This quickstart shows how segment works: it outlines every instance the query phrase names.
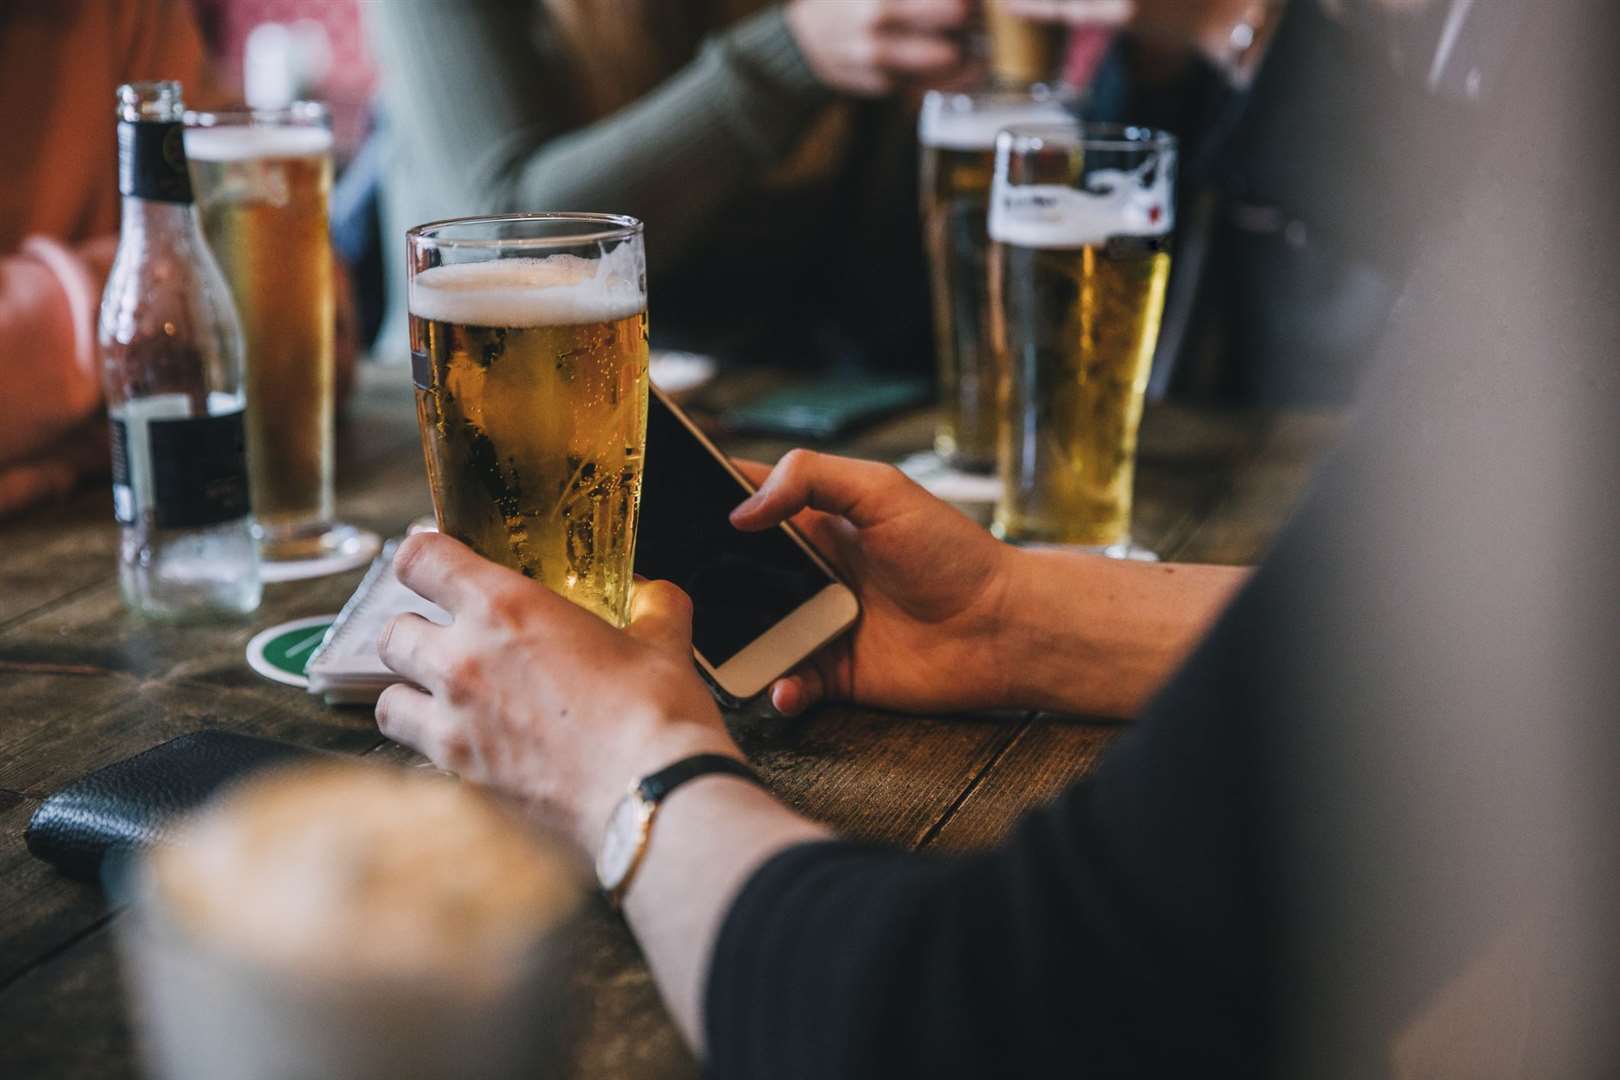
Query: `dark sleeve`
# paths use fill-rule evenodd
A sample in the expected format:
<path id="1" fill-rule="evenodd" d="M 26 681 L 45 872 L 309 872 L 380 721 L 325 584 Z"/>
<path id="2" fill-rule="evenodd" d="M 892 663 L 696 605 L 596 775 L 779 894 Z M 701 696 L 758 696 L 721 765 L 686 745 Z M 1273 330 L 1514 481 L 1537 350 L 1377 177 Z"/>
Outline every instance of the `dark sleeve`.
<path id="1" fill-rule="evenodd" d="M 1108 1075 L 1173 1067 L 1174 1062 L 1242 1063 L 1252 1044 L 1258 907 L 1246 893 L 1256 876 L 1245 859 L 1247 763 L 1242 734 L 1216 696 L 1192 711 L 1167 709 L 1132 733 L 1103 774 L 1026 820 L 1008 843 L 987 855 L 937 860 L 836 841 L 799 847 L 774 858 L 745 887 L 724 926 L 712 963 L 706 1013 L 710 1075 L 726 1077 L 976 1077 L 1014 1075 Z M 1211 691 L 1217 659 L 1189 683 L 1192 696 Z M 1142 797 L 1154 789 L 1177 793 L 1166 801 Z"/>

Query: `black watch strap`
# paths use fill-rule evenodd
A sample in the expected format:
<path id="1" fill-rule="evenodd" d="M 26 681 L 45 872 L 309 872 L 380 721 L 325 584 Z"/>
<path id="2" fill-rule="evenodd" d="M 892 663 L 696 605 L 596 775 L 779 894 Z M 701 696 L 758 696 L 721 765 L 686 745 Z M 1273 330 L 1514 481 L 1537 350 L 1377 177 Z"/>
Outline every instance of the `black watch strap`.
<path id="1" fill-rule="evenodd" d="M 744 763 L 733 757 L 712 752 L 687 757 L 643 778 L 637 785 L 637 792 L 645 801 L 655 804 L 660 802 L 681 785 L 700 776 L 716 773 L 730 775 L 749 781 L 763 787 L 763 781 Z"/>

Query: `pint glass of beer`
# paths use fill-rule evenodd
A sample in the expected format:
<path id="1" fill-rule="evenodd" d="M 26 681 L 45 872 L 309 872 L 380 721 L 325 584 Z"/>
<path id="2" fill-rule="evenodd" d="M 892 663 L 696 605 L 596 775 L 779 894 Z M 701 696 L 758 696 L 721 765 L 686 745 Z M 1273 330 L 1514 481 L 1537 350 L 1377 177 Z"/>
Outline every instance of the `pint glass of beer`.
<path id="1" fill-rule="evenodd" d="M 987 273 L 987 214 L 997 131 L 1014 124 L 1066 122 L 1066 98 L 1043 87 L 970 93 L 929 92 L 924 102 L 919 129 L 922 152 L 920 204 L 930 274 L 941 412 L 935 439 L 936 452 L 951 466 L 966 472 L 994 472 L 997 413 L 995 356 L 988 346 Z"/>
<path id="2" fill-rule="evenodd" d="M 519 571 L 618 626 L 627 622 L 648 406 L 648 332 L 642 224 L 633 218 L 601 214 L 527 214 L 461 219 L 420 226 L 408 232 L 410 338 L 418 414 L 429 482 L 439 528 L 490 559 Z"/>
<path id="3" fill-rule="evenodd" d="M 992 76 L 998 84 L 1014 86 L 1057 79 L 1062 65 L 1066 29 L 1061 23 L 1036 21 L 1008 12 L 1004 0 L 985 0 L 983 17 L 988 57 Z"/>
<path id="4" fill-rule="evenodd" d="M 185 142 L 198 208 L 208 241 L 230 285 L 244 332 L 250 498 L 262 557 L 269 562 L 293 562 L 336 554 L 354 540 L 355 529 L 334 522 L 334 268 L 328 233 L 328 196 L 332 180 L 331 139 L 327 109 L 315 103 L 298 103 L 284 110 L 188 114 Z"/>
<path id="5" fill-rule="evenodd" d="M 995 512 L 992 531 L 1007 540 L 1082 546 L 1115 555 L 1147 555 L 1132 547 L 1129 535 L 1137 433 L 1163 309 L 1174 220 L 1175 139 L 1167 134 L 1130 126 L 1013 127 L 999 135 L 989 221 L 992 336 L 1006 372 L 997 457 L 1004 490 Z"/>

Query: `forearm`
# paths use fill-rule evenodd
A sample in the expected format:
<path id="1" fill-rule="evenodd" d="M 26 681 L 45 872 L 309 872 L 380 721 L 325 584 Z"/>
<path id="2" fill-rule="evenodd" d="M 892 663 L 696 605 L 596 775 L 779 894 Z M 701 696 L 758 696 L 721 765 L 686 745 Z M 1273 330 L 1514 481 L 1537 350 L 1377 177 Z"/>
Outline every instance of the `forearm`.
<path id="1" fill-rule="evenodd" d="M 702 1004 L 714 945 L 727 912 L 741 887 L 770 857 L 795 844 L 827 837 L 830 832 L 790 811 L 764 791 L 741 779 L 710 775 L 673 792 L 659 810 L 645 859 L 626 895 L 624 911 L 648 959 L 668 1008 L 689 1044 L 701 1055 L 704 1051 Z"/>
<path id="2" fill-rule="evenodd" d="M 1050 551 L 1020 551 L 1012 561 L 1012 578 L 1002 619 L 1001 647 L 1014 705 L 1073 714 L 1132 717 L 1177 669 L 1250 574 L 1247 569 L 1193 564 L 1152 564 Z"/>
<path id="3" fill-rule="evenodd" d="M 766 11 L 718 35 L 690 62 L 636 102 L 580 127 L 564 103 L 579 96 L 582 88 L 555 73 L 570 69 L 569 57 L 560 53 L 541 55 L 531 46 L 531 29 L 509 4 L 450 9 L 382 4 L 374 12 L 379 52 L 390 69 L 410 76 L 385 81 L 396 135 L 412 145 L 411 157 L 430 170 L 423 180 L 439 188 L 444 205 L 475 206 L 482 211 L 562 209 L 611 211 L 636 215 L 659 233 L 652 260 L 671 254 L 733 197 L 788 153 L 831 94 L 808 69 L 778 10 Z"/>
<path id="4" fill-rule="evenodd" d="M 40 254 L 43 239 L 34 239 L 27 254 L 0 257 L 0 330 L 8 340 L 28 343 L 27 353 L 0 360 L 0 400 L 7 403 L 8 423 L 0 428 L 0 464 L 20 462 L 36 455 L 93 412 L 100 397 L 100 383 L 94 368 L 94 309 L 100 284 L 99 271 L 59 243 L 50 245 L 52 263 Z"/>

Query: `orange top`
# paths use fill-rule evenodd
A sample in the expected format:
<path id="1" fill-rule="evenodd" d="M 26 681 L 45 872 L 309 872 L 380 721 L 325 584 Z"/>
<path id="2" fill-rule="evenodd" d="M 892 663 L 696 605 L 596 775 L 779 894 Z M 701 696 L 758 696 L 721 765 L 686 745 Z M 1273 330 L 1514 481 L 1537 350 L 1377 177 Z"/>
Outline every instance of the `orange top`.
<path id="1" fill-rule="evenodd" d="M 0 15 L 0 114 L 8 169 L 0 191 L 0 339 L 27 344 L 0 357 L 0 460 L 0 512 L 70 486 L 78 474 L 84 439 L 72 437 L 100 410 L 100 377 L 93 347 L 95 310 L 118 225 L 119 202 L 114 112 L 114 89 L 125 81 L 165 78 L 181 80 L 189 102 L 206 96 L 206 57 L 185 0 L 6 0 Z"/>

